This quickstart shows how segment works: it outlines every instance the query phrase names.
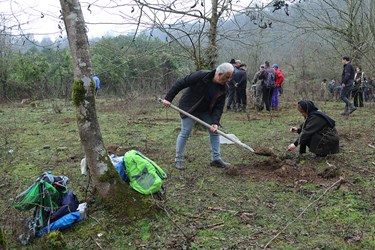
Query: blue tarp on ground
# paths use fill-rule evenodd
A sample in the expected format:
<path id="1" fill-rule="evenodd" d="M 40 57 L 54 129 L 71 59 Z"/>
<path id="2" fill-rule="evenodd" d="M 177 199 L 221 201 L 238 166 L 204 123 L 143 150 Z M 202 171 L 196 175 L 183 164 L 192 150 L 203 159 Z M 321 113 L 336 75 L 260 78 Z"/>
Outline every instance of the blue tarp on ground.
<path id="1" fill-rule="evenodd" d="M 80 214 L 80 212 L 76 211 L 78 212 L 73 212 L 66 215 L 62 217 L 56 221 L 52 223 L 48 226 L 46 226 L 39 231 L 39 232 L 35 235 L 39 237 L 45 234 L 58 229 L 63 229 L 69 227 L 74 223 L 82 220 Z"/>

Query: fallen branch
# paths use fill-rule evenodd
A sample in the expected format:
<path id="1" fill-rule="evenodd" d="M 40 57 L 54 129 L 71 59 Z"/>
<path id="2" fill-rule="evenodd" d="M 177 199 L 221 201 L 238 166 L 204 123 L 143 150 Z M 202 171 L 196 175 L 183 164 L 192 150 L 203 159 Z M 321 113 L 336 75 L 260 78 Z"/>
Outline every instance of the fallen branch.
<path id="1" fill-rule="evenodd" d="M 99 220 L 94 217 L 90 215 L 88 215 L 86 216 L 94 220 L 99 224 L 100 224 Z"/>
<path id="2" fill-rule="evenodd" d="M 212 225 L 201 226 L 197 226 L 197 229 L 201 230 L 210 229 L 216 229 L 224 226 L 224 222 L 219 222 L 221 223 L 217 223 Z"/>
<path id="3" fill-rule="evenodd" d="M 311 206 L 316 202 L 320 200 L 325 194 L 335 186 L 338 184 L 340 184 L 343 182 L 343 178 L 340 178 L 339 180 L 334 183 L 328 188 L 324 191 L 322 195 L 320 195 L 317 199 L 312 202 L 305 208 L 303 210 L 295 219 L 290 222 L 281 230 L 265 245 L 263 249 L 266 249 L 271 243 L 274 240 L 284 231 L 293 223 L 303 215 L 307 209 Z"/>
<path id="4" fill-rule="evenodd" d="M 164 203 L 156 202 L 154 202 L 155 205 L 164 211 L 168 218 L 174 225 L 183 235 L 188 243 L 189 242 L 190 242 L 195 235 L 196 234 L 190 235 L 192 236 L 187 235 L 187 234 L 176 222 L 172 217 L 167 209 L 167 208 Z"/>
<path id="5" fill-rule="evenodd" d="M 97 242 L 95 238 L 91 236 L 90 238 L 94 241 L 99 248 L 99 249 L 103 250 L 103 249 L 99 243 Z"/>
<path id="6" fill-rule="evenodd" d="M 239 212 L 240 211 L 229 210 L 221 208 L 207 207 L 207 209 L 213 211 L 226 212 L 234 214 L 238 214 Z"/>
<path id="7" fill-rule="evenodd" d="M 375 149 L 375 146 L 370 144 L 368 144 L 368 146 L 374 149 Z"/>

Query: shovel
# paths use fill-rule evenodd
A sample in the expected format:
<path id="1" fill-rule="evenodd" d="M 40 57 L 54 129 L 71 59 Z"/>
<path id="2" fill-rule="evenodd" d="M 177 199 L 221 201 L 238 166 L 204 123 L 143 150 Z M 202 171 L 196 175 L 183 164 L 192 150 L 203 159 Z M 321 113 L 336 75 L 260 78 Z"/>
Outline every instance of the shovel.
<path id="1" fill-rule="evenodd" d="M 255 151 L 249 146 L 241 142 L 237 137 L 233 136 L 231 136 L 219 130 L 215 131 L 220 135 L 238 145 L 253 153 L 255 153 Z M 211 125 L 210 125 L 196 117 L 172 104 L 171 103 L 170 107 L 175 110 L 188 117 L 192 119 L 206 127 L 210 129 L 211 127 Z M 162 102 L 163 100 L 164 99 L 159 98 L 159 102 Z"/>

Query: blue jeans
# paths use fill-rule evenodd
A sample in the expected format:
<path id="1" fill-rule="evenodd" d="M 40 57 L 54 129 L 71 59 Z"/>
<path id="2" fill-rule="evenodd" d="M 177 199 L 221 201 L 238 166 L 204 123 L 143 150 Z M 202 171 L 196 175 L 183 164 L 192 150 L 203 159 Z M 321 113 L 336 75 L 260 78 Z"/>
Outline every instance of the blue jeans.
<path id="1" fill-rule="evenodd" d="M 345 103 L 346 108 L 352 107 L 352 102 L 351 104 L 349 97 L 350 99 L 351 88 L 352 88 L 351 84 L 347 84 L 349 85 L 344 85 L 346 86 L 342 89 L 341 94 L 341 98 Z"/>
<path id="2" fill-rule="evenodd" d="M 195 121 L 192 119 L 188 117 L 181 119 L 181 130 L 177 138 L 176 145 L 176 153 L 175 162 L 182 161 L 183 161 L 184 157 L 184 153 L 185 147 L 186 144 L 189 136 L 193 128 Z M 209 130 L 211 150 L 212 156 L 212 161 L 221 159 L 220 146 L 220 141 L 219 134 L 215 133 L 213 133 Z M 212 120 L 210 114 L 208 113 L 203 113 L 198 116 L 200 119 L 209 124 L 212 124 Z"/>
<path id="3" fill-rule="evenodd" d="M 279 105 L 278 98 L 280 87 L 275 87 L 273 94 L 272 93 L 271 106 L 273 108 L 278 108 L 278 103 Z"/>

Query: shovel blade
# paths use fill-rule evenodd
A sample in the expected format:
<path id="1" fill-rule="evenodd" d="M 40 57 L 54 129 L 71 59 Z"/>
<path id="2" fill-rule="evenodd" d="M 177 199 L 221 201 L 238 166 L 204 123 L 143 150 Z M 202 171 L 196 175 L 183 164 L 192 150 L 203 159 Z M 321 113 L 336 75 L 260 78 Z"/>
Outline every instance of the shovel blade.
<path id="1" fill-rule="evenodd" d="M 235 144 L 234 142 L 226 138 L 221 135 L 219 136 L 220 138 L 220 144 Z M 238 140 L 239 142 L 239 139 L 233 134 L 228 134 L 226 135 L 234 140 Z"/>

